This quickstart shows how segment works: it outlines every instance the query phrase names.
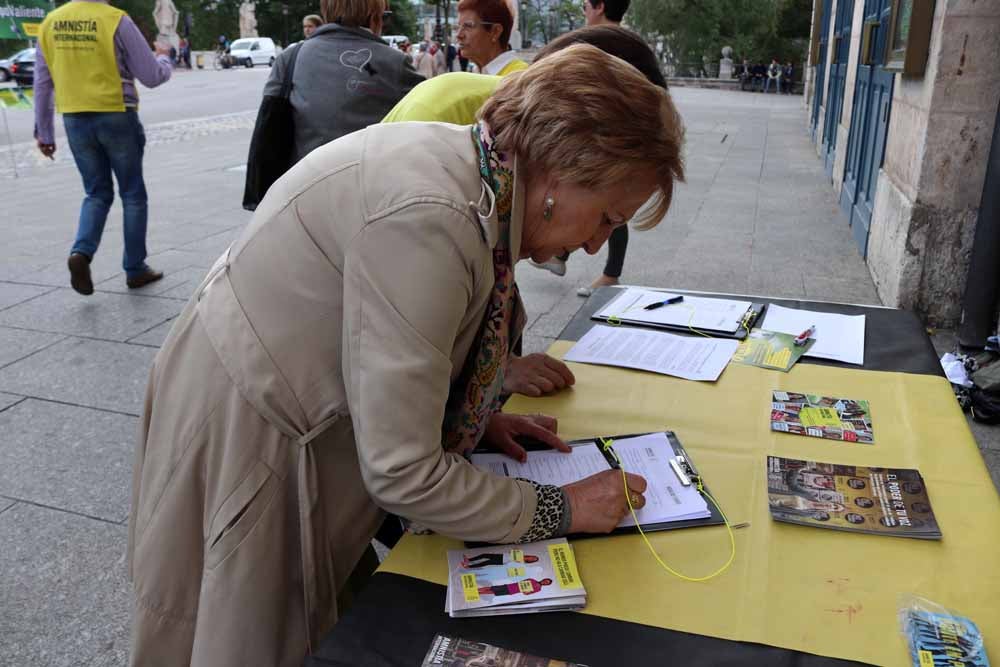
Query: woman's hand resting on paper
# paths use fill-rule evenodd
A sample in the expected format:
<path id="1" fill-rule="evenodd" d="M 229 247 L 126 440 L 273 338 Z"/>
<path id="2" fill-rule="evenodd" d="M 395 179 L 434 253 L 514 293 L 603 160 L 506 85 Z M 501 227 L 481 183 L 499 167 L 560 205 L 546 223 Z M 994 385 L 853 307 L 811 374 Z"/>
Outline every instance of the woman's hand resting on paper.
<path id="1" fill-rule="evenodd" d="M 554 393 L 574 384 L 575 377 L 566 364 L 559 360 L 546 354 L 536 353 L 521 357 L 511 356 L 504 376 L 503 391 L 508 394 L 516 393 L 531 397 L 537 397 Z"/>
<path id="2" fill-rule="evenodd" d="M 482 439 L 483 444 L 494 450 L 501 452 L 522 463 L 527 459 L 526 449 L 514 440 L 519 437 L 533 439 L 561 452 L 570 452 L 572 448 L 556 435 L 558 424 L 555 418 L 541 414 L 527 415 L 507 414 L 498 412 L 492 415 Z"/>
<path id="3" fill-rule="evenodd" d="M 561 487 L 569 499 L 571 515 L 569 533 L 608 533 L 630 512 L 621 470 L 615 469 L 600 472 L 577 482 Z M 646 501 L 643 494 L 647 487 L 647 482 L 642 476 L 630 473 L 625 474 L 633 508 L 637 510 L 644 506 Z"/>

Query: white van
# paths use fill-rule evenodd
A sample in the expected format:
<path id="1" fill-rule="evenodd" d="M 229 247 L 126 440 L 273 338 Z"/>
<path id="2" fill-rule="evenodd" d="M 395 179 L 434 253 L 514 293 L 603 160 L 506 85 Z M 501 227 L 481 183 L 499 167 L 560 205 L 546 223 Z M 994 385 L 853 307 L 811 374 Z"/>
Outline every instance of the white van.
<path id="1" fill-rule="evenodd" d="M 403 43 L 409 42 L 409 38 L 405 35 L 383 35 L 382 38 L 388 45 L 399 50 Z"/>
<path id="2" fill-rule="evenodd" d="M 231 44 L 229 53 L 236 65 L 243 65 L 250 68 L 256 65 L 273 65 L 277 52 L 274 42 L 271 38 L 259 37 L 257 38 L 244 38 L 236 40 Z"/>

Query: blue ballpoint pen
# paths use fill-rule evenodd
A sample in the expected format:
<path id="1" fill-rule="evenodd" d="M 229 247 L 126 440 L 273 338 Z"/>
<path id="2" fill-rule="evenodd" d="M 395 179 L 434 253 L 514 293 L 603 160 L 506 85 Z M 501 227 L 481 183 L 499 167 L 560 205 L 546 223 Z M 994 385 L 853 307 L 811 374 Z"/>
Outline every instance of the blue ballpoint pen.
<path id="1" fill-rule="evenodd" d="M 663 301 L 650 304 L 644 307 L 644 310 L 654 310 L 661 307 L 665 305 L 669 305 L 679 303 L 683 301 L 683 296 L 676 296 L 667 299 Z"/>

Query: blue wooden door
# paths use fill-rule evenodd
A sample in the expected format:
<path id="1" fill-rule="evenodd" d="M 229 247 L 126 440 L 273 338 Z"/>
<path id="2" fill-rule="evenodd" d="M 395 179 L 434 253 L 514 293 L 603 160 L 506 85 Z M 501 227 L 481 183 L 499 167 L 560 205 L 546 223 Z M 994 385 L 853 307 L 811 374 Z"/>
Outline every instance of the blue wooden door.
<path id="1" fill-rule="evenodd" d="M 816 134 L 819 118 L 819 110 L 823 99 L 827 52 L 828 37 L 832 0 L 823 0 L 822 12 L 820 24 L 819 43 L 819 54 L 815 72 L 816 79 L 815 84 L 811 123 L 812 139 L 816 141 Z"/>
<path id="2" fill-rule="evenodd" d="M 827 174 L 832 176 L 837 138 L 837 131 L 842 113 L 848 60 L 850 51 L 850 43 L 855 0 L 839 0 L 834 23 L 834 37 L 833 58 L 831 62 L 823 135 L 823 154 Z"/>
<path id="3" fill-rule="evenodd" d="M 881 64 L 884 55 L 891 11 L 891 0 L 865 0 L 865 23 L 873 25 L 868 43 L 869 51 L 867 60 L 872 64 L 865 64 L 865 53 L 860 54 L 855 91 L 840 207 L 848 217 L 854 237 L 864 257 L 867 253 L 868 238 L 878 172 L 883 160 L 891 103 L 894 75 L 885 71 Z"/>

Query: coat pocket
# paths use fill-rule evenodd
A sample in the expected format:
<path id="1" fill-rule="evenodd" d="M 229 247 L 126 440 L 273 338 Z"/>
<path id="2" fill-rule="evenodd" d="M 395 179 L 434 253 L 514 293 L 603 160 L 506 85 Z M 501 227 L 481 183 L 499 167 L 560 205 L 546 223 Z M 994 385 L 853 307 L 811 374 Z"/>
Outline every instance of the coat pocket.
<path id="1" fill-rule="evenodd" d="M 224 561 L 242 542 L 252 531 L 269 505 L 279 485 L 279 481 L 268 466 L 258 460 L 249 473 L 223 503 L 212 520 L 206 545 L 205 564 L 206 569 L 213 569 Z"/>

